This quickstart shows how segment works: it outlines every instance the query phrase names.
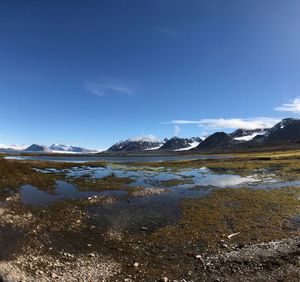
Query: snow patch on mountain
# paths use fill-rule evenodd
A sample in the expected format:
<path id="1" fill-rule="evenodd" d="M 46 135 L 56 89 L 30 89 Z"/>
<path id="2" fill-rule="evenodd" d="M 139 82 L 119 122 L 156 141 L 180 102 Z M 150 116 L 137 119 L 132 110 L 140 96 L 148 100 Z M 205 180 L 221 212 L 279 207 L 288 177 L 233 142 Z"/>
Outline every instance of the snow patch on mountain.
<path id="1" fill-rule="evenodd" d="M 115 152 L 118 151 L 130 152 L 139 151 L 144 151 L 155 150 L 160 147 L 165 143 L 152 135 L 147 135 L 145 136 L 141 136 L 132 138 L 125 140 L 123 140 L 111 146 L 107 151 Z"/>
<path id="2" fill-rule="evenodd" d="M 152 151 L 160 149 L 163 145 L 163 144 L 162 142 L 159 146 L 148 148 L 143 151 Z"/>
<path id="3" fill-rule="evenodd" d="M 144 136 L 140 136 L 128 139 L 129 141 L 136 142 L 160 142 L 162 141 L 155 136 L 153 135 L 146 135 Z"/>
<path id="4" fill-rule="evenodd" d="M 258 135 L 265 135 L 266 131 L 260 131 L 262 132 L 257 132 L 252 134 L 240 137 L 233 138 L 236 140 L 239 141 L 249 141 L 251 140 Z"/>
<path id="5" fill-rule="evenodd" d="M 181 148 L 173 151 L 185 151 L 190 150 L 197 147 L 201 142 L 196 142 L 198 141 L 191 143 L 189 147 L 183 148 Z"/>

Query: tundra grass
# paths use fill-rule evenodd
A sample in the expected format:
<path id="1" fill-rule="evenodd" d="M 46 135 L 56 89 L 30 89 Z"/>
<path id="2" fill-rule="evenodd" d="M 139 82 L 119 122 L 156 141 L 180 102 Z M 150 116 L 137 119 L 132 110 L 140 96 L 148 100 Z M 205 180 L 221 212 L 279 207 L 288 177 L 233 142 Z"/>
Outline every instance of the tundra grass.
<path id="1" fill-rule="evenodd" d="M 182 178 L 180 179 L 173 179 L 161 181 L 160 180 L 159 185 L 160 185 L 164 187 L 169 187 L 181 185 L 188 184 L 194 184 L 194 181 L 190 178 Z"/>
<path id="2" fill-rule="evenodd" d="M 3 191 L 4 188 L 8 188 L 12 190 L 17 190 L 21 186 L 25 184 L 30 184 L 36 186 L 40 188 L 49 188 L 54 187 L 56 181 L 58 177 L 53 175 L 40 173 L 33 170 L 31 165 L 20 161 L 16 161 L 10 160 L 0 159 L 0 191 Z"/>
<path id="3" fill-rule="evenodd" d="M 239 233 L 231 239 L 233 242 L 247 244 L 280 239 L 294 235 L 299 235 L 299 231 L 291 227 L 289 220 L 292 216 L 300 214 L 300 187 L 289 188 L 273 190 L 255 190 L 243 188 L 237 189 L 219 189 L 214 191 L 209 197 L 193 199 L 185 199 L 181 204 L 182 213 L 181 217 L 176 225 L 162 228 L 152 235 L 153 242 L 160 242 L 164 241 L 173 244 L 202 244 L 209 248 L 215 248 L 222 240 L 227 239 L 228 235 L 239 232 Z"/>
<path id="4" fill-rule="evenodd" d="M 127 177 L 118 177 L 113 174 L 108 176 L 107 176 L 100 179 L 80 178 L 76 178 L 71 180 L 71 182 L 77 186 L 80 191 L 95 191 L 114 190 L 119 190 L 127 188 L 128 184 L 132 183 L 134 181 L 133 180 Z"/>

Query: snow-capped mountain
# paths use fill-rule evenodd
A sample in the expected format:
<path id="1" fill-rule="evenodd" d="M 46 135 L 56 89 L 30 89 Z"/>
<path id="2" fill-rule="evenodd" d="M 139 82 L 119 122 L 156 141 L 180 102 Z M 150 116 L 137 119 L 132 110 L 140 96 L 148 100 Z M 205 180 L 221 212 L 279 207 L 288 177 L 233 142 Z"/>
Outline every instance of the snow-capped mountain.
<path id="1" fill-rule="evenodd" d="M 21 145 L 12 144 L 8 145 L 0 144 L 0 149 L 13 150 L 19 151 L 22 150 L 26 149 L 28 146 L 23 144 Z"/>
<path id="2" fill-rule="evenodd" d="M 153 136 L 149 135 L 150 136 L 145 136 L 137 137 L 121 141 L 111 146 L 107 151 L 112 152 L 124 151 L 125 152 L 132 152 L 136 151 L 137 152 L 141 151 L 156 150 L 160 148 L 164 143 L 164 142 L 160 140 Z"/>
<path id="3" fill-rule="evenodd" d="M 256 129 L 252 130 L 242 129 L 238 129 L 236 130 L 230 134 L 231 137 L 238 141 L 244 142 L 252 140 L 252 139 L 258 135 L 265 135 L 266 133 L 269 129 Z"/>
<path id="4" fill-rule="evenodd" d="M 47 146 L 35 144 L 33 144 L 31 145 L 24 150 L 24 152 L 46 152 L 50 153 L 51 151 Z"/>
<path id="5" fill-rule="evenodd" d="M 52 152 L 57 152 L 80 153 L 87 153 L 98 152 L 95 150 L 86 149 L 84 148 L 71 145 L 56 144 L 52 144 L 49 148 Z"/>
<path id="6" fill-rule="evenodd" d="M 180 151 L 189 150 L 198 146 L 202 140 L 201 138 L 197 137 L 187 138 L 183 138 L 177 137 L 175 136 L 168 140 L 166 140 L 165 144 L 159 148 L 159 150 L 168 151 Z"/>
<path id="7" fill-rule="evenodd" d="M 59 144 L 54 144 L 49 147 L 48 147 L 44 145 L 33 144 L 22 151 L 27 152 L 34 152 L 53 153 L 89 153 L 98 152 L 95 150 L 91 150 L 71 145 L 65 146 L 67 145 Z"/>

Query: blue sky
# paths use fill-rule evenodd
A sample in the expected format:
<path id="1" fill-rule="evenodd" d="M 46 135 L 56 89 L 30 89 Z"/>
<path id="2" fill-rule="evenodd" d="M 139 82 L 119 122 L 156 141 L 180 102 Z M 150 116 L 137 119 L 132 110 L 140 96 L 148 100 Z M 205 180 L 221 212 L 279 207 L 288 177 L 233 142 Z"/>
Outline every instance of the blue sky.
<path id="1" fill-rule="evenodd" d="M 136 136 L 152 134 L 159 138 L 170 137 L 176 134 L 180 136 L 203 136 L 217 130 L 231 131 L 236 127 L 243 126 L 248 128 L 272 124 L 282 117 L 297 117 L 300 111 L 300 49 L 300 4 L 298 0 L 254 0 L 250 1 L 232 0 L 80 0 L 1 0 L 0 8 L 0 144 L 21 143 L 30 144 L 35 142 L 48 145 L 54 143 L 74 144 L 94 148 L 105 148 L 118 140 Z"/>

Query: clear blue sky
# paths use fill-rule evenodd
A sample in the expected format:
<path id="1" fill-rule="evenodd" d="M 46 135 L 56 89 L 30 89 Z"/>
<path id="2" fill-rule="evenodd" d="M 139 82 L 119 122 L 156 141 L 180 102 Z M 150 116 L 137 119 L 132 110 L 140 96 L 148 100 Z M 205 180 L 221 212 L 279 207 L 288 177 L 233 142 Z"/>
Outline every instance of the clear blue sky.
<path id="1" fill-rule="evenodd" d="M 289 116 L 297 116 L 300 111 L 300 58 L 300 2 L 296 0 L 147 0 L 1 0 L 0 5 L 0 144 L 37 142 L 43 144 L 60 143 L 73 144 L 96 148 L 104 148 L 121 139 L 142 135 L 152 134 L 160 138 L 171 137 L 175 133 L 181 136 L 201 136 L 216 130 L 230 131 L 240 123 L 257 123 L 265 121 L 271 123 L 278 118 Z"/>

